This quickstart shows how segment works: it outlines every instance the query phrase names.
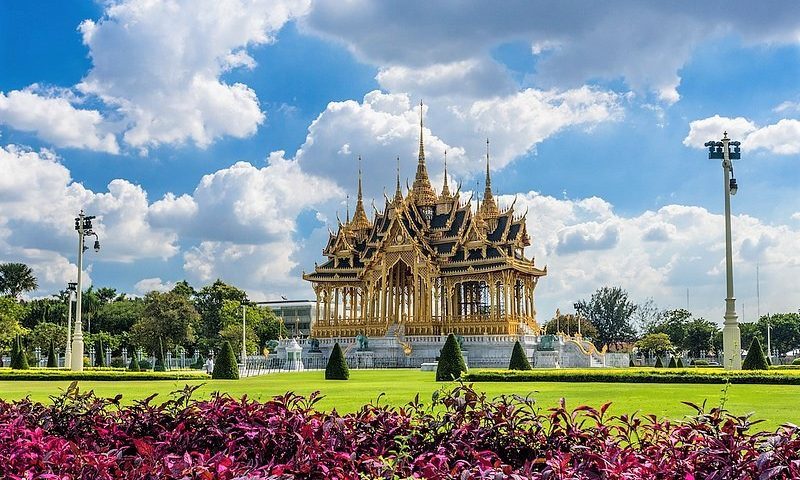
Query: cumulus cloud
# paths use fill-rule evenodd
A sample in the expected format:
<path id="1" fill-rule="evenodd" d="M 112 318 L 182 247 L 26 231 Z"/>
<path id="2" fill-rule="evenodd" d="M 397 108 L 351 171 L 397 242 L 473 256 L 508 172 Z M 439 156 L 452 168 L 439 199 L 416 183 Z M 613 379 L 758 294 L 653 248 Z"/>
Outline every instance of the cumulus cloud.
<path id="1" fill-rule="evenodd" d="M 537 66 L 529 79 L 540 88 L 554 87 L 571 88 L 599 78 L 615 80 L 622 77 L 630 87 L 639 92 L 651 92 L 665 104 L 679 100 L 680 69 L 689 59 L 694 48 L 702 42 L 735 32 L 748 44 L 771 43 L 796 43 L 798 36 L 797 18 L 800 7 L 794 4 L 766 4 L 755 7 L 749 1 L 684 3 L 678 8 L 669 3 L 616 2 L 613 7 L 592 1 L 550 3 L 515 1 L 500 3 L 468 2 L 455 9 L 450 4 L 419 1 L 374 4 L 361 1 L 345 2 L 324 0 L 315 3 L 314 8 L 301 20 L 305 30 L 342 42 L 361 60 L 380 66 L 386 73 L 393 68 L 415 69 L 421 72 L 433 71 L 434 65 L 445 66 L 461 62 L 490 62 L 494 48 L 512 42 L 528 43 Z M 497 80 L 476 71 L 473 81 L 487 85 L 497 84 Z M 379 75 L 382 87 L 394 87 L 395 75 Z M 452 89 L 468 81 L 453 75 Z"/>
<path id="2" fill-rule="evenodd" d="M 496 99 L 468 102 L 460 109 L 438 100 L 424 106 L 425 125 L 424 136 L 429 172 L 436 182 L 441 182 L 442 162 L 446 149 L 449 172 L 460 177 L 472 175 L 485 169 L 485 138 L 490 137 L 492 141 L 492 169 L 500 169 L 550 136 L 570 127 L 591 127 L 600 123 L 619 119 L 622 115 L 619 96 L 610 92 L 584 87 L 578 89 L 563 91 L 542 91 L 529 89 Z M 362 101 L 331 102 L 309 127 L 307 138 L 295 157 L 304 170 L 313 172 L 354 189 L 357 168 L 356 155 L 362 155 L 366 195 L 381 199 L 381 187 L 394 185 L 395 155 L 400 157 L 401 179 L 413 178 L 416 167 L 419 135 L 419 107 L 405 94 L 373 91 L 366 94 Z"/>
<path id="3" fill-rule="evenodd" d="M 151 278 L 146 278 L 139 281 L 134 285 L 134 290 L 138 293 L 143 295 L 153 291 L 164 292 L 171 290 L 175 286 L 175 282 L 166 281 L 162 281 L 162 279 L 158 277 Z"/>
<path id="4" fill-rule="evenodd" d="M 792 119 L 781 119 L 777 123 L 760 127 L 753 122 L 742 117 L 730 118 L 717 115 L 707 118 L 690 122 L 688 135 L 683 142 L 686 146 L 701 148 L 705 142 L 721 138 L 721 132 L 727 131 L 730 138 L 741 141 L 743 148 L 754 150 L 763 149 L 779 155 L 792 155 L 800 153 L 800 120 Z"/>
<path id="5" fill-rule="evenodd" d="M 80 27 L 84 42 L 89 48 L 93 66 L 77 88 L 84 93 L 97 96 L 124 116 L 129 128 L 124 133 L 125 142 L 135 147 L 190 141 L 202 147 L 221 136 L 245 137 L 253 134 L 265 118 L 255 93 L 249 86 L 240 83 L 228 84 L 220 79 L 221 74 L 235 68 L 253 68 L 255 63 L 245 50 L 251 46 L 272 42 L 275 34 L 291 17 L 304 13 L 308 6 L 307 2 L 271 2 L 252 0 L 151 2 L 132 0 L 108 5 L 100 21 L 85 20 Z"/>
<path id="6" fill-rule="evenodd" d="M 0 92 L 0 123 L 4 123 L 17 130 L 31 132 L 57 147 L 82 148 L 115 154 L 119 152 L 119 147 L 113 133 L 106 131 L 103 117 L 98 111 L 75 108 L 65 96 L 53 95 L 38 92 L 35 85 L 23 90 L 16 90 L 6 93 Z"/>
<path id="7" fill-rule="evenodd" d="M 527 226 L 533 242 L 527 253 L 534 256 L 539 267 L 547 264 L 549 275 L 539 283 L 537 300 L 540 314 L 548 318 L 557 307 L 568 308 L 574 300 L 587 297 L 601 285 L 620 285 L 630 291 L 635 299 L 656 298 L 662 307 L 685 307 L 686 288 L 691 288 L 693 312 L 719 322 L 723 313 L 724 283 L 724 244 L 723 217 L 700 207 L 672 205 L 630 216 L 615 213 L 612 205 L 599 199 L 558 199 L 533 192 L 517 196 L 517 208 L 528 209 Z M 800 272 L 800 263 L 796 255 L 796 245 L 800 243 L 800 231 L 795 227 L 771 224 L 747 215 L 733 216 L 735 270 L 737 277 L 737 297 L 740 302 L 755 302 L 755 268 L 760 263 L 762 278 L 762 302 L 779 311 L 795 310 L 800 299 L 800 289 L 793 280 Z M 509 204 L 514 197 L 500 196 L 501 203 Z"/>

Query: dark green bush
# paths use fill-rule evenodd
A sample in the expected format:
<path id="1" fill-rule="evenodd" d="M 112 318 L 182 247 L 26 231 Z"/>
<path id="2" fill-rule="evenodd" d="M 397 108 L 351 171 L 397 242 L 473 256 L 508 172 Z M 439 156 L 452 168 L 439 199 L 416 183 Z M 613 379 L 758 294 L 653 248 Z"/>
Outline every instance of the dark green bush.
<path id="1" fill-rule="evenodd" d="M 214 379 L 239 379 L 239 370 L 234 353 L 229 341 L 224 341 L 213 370 L 212 377 Z"/>
<path id="2" fill-rule="evenodd" d="M 771 384 L 800 385 L 800 375 L 790 373 L 751 371 L 728 371 L 700 372 L 689 370 L 670 370 L 588 369 L 535 369 L 530 371 L 486 370 L 469 373 L 462 377 L 462 381 L 468 382 L 591 382 L 614 383 L 675 383 L 698 384 L 724 384 L 728 382 L 735 384 Z"/>
<path id="3" fill-rule="evenodd" d="M 450 381 L 460 378 L 467 370 L 459 345 L 453 333 L 449 334 L 445 343 L 441 350 L 436 373 L 436 381 Z"/>
<path id="4" fill-rule="evenodd" d="M 758 337 L 754 337 L 748 350 L 748 353 L 742 363 L 742 370 L 768 370 L 769 367 Z"/>
<path id="5" fill-rule="evenodd" d="M 509 370 L 531 370 L 532 368 L 523 348 L 519 341 L 516 341 L 513 347 L 510 361 L 509 366 Z"/>
<path id="6" fill-rule="evenodd" d="M 140 369 L 140 371 L 147 371 L 152 370 L 153 366 L 151 362 L 150 361 L 146 359 L 141 359 L 143 360 L 138 361 Z"/>
<path id="7" fill-rule="evenodd" d="M 12 348 L 11 363 L 11 368 L 18 370 L 26 370 L 30 368 L 29 365 L 28 353 L 25 350 L 22 343 L 21 337 L 17 336 L 14 341 L 14 344 Z"/>
<path id="8" fill-rule="evenodd" d="M 635 364 L 633 359 L 632 356 L 629 360 L 629 367 L 635 367 Z"/>
<path id="9" fill-rule="evenodd" d="M 51 342 L 48 349 L 47 364 L 47 368 L 58 368 L 58 361 L 55 350 L 54 344 Z"/>
<path id="10" fill-rule="evenodd" d="M 162 358 L 158 357 L 157 356 L 155 360 L 155 364 L 153 367 L 153 371 L 156 372 L 163 372 L 167 371 L 164 362 Z M 237 379 L 238 377 L 238 372 L 237 374 Z"/>
<path id="11" fill-rule="evenodd" d="M 9 380 L 40 381 L 81 380 L 104 381 L 153 380 L 172 380 L 209 379 L 208 375 L 200 372 L 182 371 L 174 371 L 161 373 L 147 372 L 133 372 L 114 370 L 85 370 L 81 372 L 73 372 L 69 370 L 55 369 L 29 369 L 24 371 L 14 370 L 0 371 L 0 381 Z"/>
<path id="12" fill-rule="evenodd" d="M 705 360 L 699 359 L 697 360 L 692 360 L 690 364 L 690 365 L 695 366 L 708 366 L 709 364 L 709 362 Z"/>
<path id="13" fill-rule="evenodd" d="M 683 362 L 681 358 L 678 358 L 676 364 L 677 368 L 684 368 L 684 366 Z"/>
<path id="14" fill-rule="evenodd" d="M 668 368 L 676 368 L 677 366 L 676 360 L 674 356 L 671 356 L 668 364 Z"/>
<path id="15" fill-rule="evenodd" d="M 134 356 L 132 356 L 131 360 L 128 366 L 128 370 L 132 372 L 137 372 L 141 371 L 141 369 L 138 361 L 135 354 Z"/>
<path id="16" fill-rule="evenodd" d="M 660 356 L 658 356 L 657 355 L 656 360 L 654 367 L 657 368 L 664 368 L 664 366 L 662 360 Z"/>
<path id="17" fill-rule="evenodd" d="M 349 368 L 340 346 L 337 341 L 333 348 L 325 369 L 325 380 L 349 380 Z"/>
<path id="18" fill-rule="evenodd" d="M 797 358 L 792 361 L 792 365 L 800 365 L 800 358 Z"/>
<path id="19" fill-rule="evenodd" d="M 204 369 L 205 365 L 205 359 L 202 355 L 198 355 L 197 360 L 192 364 L 190 368 L 195 369 Z"/>
<path id="20" fill-rule="evenodd" d="M 99 367 L 106 367 L 105 361 L 105 357 L 102 340 L 97 340 L 94 346 L 95 354 L 95 361 L 94 366 Z"/>
<path id="21" fill-rule="evenodd" d="M 122 357 L 118 357 L 114 356 L 116 357 L 112 357 L 109 366 L 115 368 L 125 368 L 127 367 L 124 362 Z"/>

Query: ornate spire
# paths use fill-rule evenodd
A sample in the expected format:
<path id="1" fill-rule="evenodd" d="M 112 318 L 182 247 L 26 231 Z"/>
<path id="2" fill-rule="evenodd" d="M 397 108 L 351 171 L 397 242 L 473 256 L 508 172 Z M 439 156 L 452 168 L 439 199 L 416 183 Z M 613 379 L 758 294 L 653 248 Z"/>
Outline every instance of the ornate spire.
<path id="1" fill-rule="evenodd" d="M 403 198 L 400 181 L 400 159 L 398 155 L 397 160 L 397 166 L 396 185 L 396 189 L 395 196 L 393 202 L 395 206 L 399 206 L 403 202 Z"/>
<path id="2" fill-rule="evenodd" d="M 346 194 L 346 221 L 345 223 L 349 225 L 350 221 L 349 202 L 349 194 Z"/>
<path id="3" fill-rule="evenodd" d="M 499 216 L 499 210 L 492 194 L 489 161 L 489 140 L 487 137 L 486 143 L 487 147 L 486 154 L 486 166 L 485 187 L 482 211 L 484 218 L 489 219 L 495 218 Z"/>
<path id="4" fill-rule="evenodd" d="M 446 159 L 447 155 L 447 151 L 445 149 L 444 154 L 444 180 L 443 185 L 442 192 L 440 196 L 440 200 L 451 199 L 452 197 L 449 189 L 447 173 L 447 163 Z"/>
<path id="5" fill-rule="evenodd" d="M 362 185 L 361 156 L 359 155 L 358 183 L 357 202 L 351 226 L 354 231 L 367 230 L 371 228 L 371 224 L 365 212 L 363 204 Z"/>
<path id="6" fill-rule="evenodd" d="M 416 175 L 412 191 L 409 196 L 411 196 L 417 205 L 425 205 L 430 206 L 435 204 L 437 199 L 436 193 L 431 186 L 426 167 L 425 160 L 423 130 L 423 103 L 420 101 L 420 136 L 418 162 Z"/>

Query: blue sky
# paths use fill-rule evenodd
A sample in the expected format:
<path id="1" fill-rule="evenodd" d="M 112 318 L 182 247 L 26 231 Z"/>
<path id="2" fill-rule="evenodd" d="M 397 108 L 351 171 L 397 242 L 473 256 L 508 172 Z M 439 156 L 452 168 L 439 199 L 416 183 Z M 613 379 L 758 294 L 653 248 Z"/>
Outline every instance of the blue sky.
<path id="1" fill-rule="evenodd" d="M 0 165 L 7 174 L 0 184 L 0 260 L 30 262 L 40 279 L 39 296 L 51 293 L 75 276 L 71 217 L 82 207 L 97 215 L 105 249 L 86 266 L 92 282 L 139 294 L 186 279 L 199 286 L 218 277 L 245 287 L 254 299 L 311 295 L 298 275 L 314 266 L 337 212 L 344 217 L 345 195 L 355 193 L 356 155 L 363 155 L 366 195 L 380 205 L 383 187 L 393 190 L 394 156 L 401 156 L 402 176 L 413 176 L 420 99 L 424 99 L 429 171 L 440 185 L 443 152 L 447 149 L 451 182 L 461 182 L 463 192 L 481 188 L 485 138 L 491 139 L 493 187 L 509 205 L 516 195 L 518 210 L 526 210 L 534 244 L 527 251 L 551 272 L 539 286 L 538 307 L 543 319 L 606 284 L 622 285 L 639 301 L 652 297 L 661 307 L 685 306 L 689 288 L 691 309 L 717 321 L 722 311 L 722 171 L 699 146 L 727 130 L 744 144 L 743 158 L 735 167 L 741 191 L 734 199 L 737 292 L 747 320 L 755 316 L 755 267 L 761 265 L 761 311 L 796 310 L 799 306 L 800 182 L 800 32 L 798 7 L 783 3 L 754 7 L 745 2 L 648 4 L 615 1 L 607 8 L 588 2 L 553 7 L 536 2 L 468 3 L 456 11 L 426 3 L 231 1 L 221 2 L 2 2 L 0 13 Z"/>

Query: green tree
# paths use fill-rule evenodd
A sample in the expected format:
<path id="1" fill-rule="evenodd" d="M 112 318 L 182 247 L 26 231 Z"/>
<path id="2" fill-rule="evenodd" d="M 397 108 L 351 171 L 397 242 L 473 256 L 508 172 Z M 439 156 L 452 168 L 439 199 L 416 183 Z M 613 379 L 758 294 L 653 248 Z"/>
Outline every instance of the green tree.
<path id="1" fill-rule="evenodd" d="M 12 298 L 17 299 L 23 293 L 35 290 L 38 288 L 37 280 L 31 268 L 24 263 L 4 263 L 0 264 L 0 292 L 8 294 Z"/>
<path id="2" fill-rule="evenodd" d="M 687 325 L 692 316 L 690 311 L 683 309 L 666 310 L 661 316 L 660 321 L 650 326 L 646 333 L 664 333 L 668 335 L 672 344 L 677 347 L 681 347 L 686 339 L 687 329 Z"/>
<path id="3" fill-rule="evenodd" d="M 596 338 L 599 344 L 609 344 L 629 341 L 635 339 L 635 332 L 631 324 L 631 317 L 635 313 L 637 306 L 628 299 L 628 293 L 620 287 L 604 287 L 594 292 L 588 301 L 582 300 L 574 304 L 575 309 L 577 314 L 586 318 L 594 325 L 598 332 Z"/>
<path id="4" fill-rule="evenodd" d="M 531 370 L 532 368 L 525 352 L 522 346 L 519 341 L 516 341 L 513 347 L 508 369 L 511 370 Z"/>
<path id="5" fill-rule="evenodd" d="M 41 351 L 46 351 L 52 343 L 61 347 L 65 346 L 67 337 L 66 326 L 47 322 L 36 324 L 36 326 L 28 333 L 27 337 L 32 347 L 41 349 Z"/>
<path id="6" fill-rule="evenodd" d="M 223 321 L 224 323 L 223 307 L 226 300 L 239 304 L 245 301 L 247 297 L 245 292 L 221 281 L 217 280 L 211 285 L 206 286 L 196 293 L 194 300 L 195 306 L 199 315 L 199 321 L 197 322 L 196 332 L 198 336 L 213 343 L 218 339 L 219 332 L 224 328 Z"/>
<path id="7" fill-rule="evenodd" d="M 742 364 L 742 370 L 768 370 L 769 368 L 764 352 L 757 337 L 754 337 L 751 343 L 746 356 Z"/>
<path id="8" fill-rule="evenodd" d="M 698 358 L 701 356 L 701 351 L 709 352 L 713 347 L 713 340 L 714 334 L 720 329 L 717 325 L 702 318 L 696 318 L 687 322 L 686 327 L 686 333 L 682 345 L 683 350 L 687 351 L 691 357 Z"/>
<path id="9" fill-rule="evenodd" d="M 141 371 L 141 369 L 136 356 L 135 354 L 132 356 L 128 366 L 128 370 L 133 372 L 137 372 Z"/>
<path id="10" fill-rule="evenodd" d="M 583 337 L 588 338 L 597 338 L 598 332 L 594 325 L 587 319 L 574 314 L 562 314 L 559 310 L 554 317 L 546 323 L 544 327 L 546 334 L 556 334 L 560 331 L 570 334 L 575 334 L 580 326 L 580 331 Z"/>
<path id="11" fill-rule="evenodd" d="M 118 296 L 116 288 L 105 287 L 101 287 L 96 290 L 96 294 L 101 304 L 107 304 L 113 302 Z"/>
<path id="12" fill-rule="evenodd" d="M 242 328 L 241 324 L 233 324 L 223 328 L 219 335 L 221 340 L 229 342 L 234 351 L 239 355 L 241 351 L 242 333 Z M 258 338 L 253 328 L 248 323 L 247 327 L 246 338 L 246 351 L 248 355 L 260 354 Z"/>
<path id="13" fill-rule="evenodd" d="M 754 338 L 758 338 L 762 345 L 766 345 L 766 324 L 763 325 L 759 322 L 743 322 L 739 324 L 741 345 L 746 346 L 751 344 Z M 762 326 L 764 327 L 762 332 Z"/>
<path id="14" fill-rule="evenodd" d="M 67 308 L 66 303 L 58 298 L 43 298 L 26 302 L 27 309 L 25 314 L 20 321 L 25 328 L 32 329 L 39 323 L 66 324 Z"/>
<path id="15" fill-rule="evenodd" d="M 171 291 L 173 293 L 184 296 L 188 299 L 193 300 L 197 292 L 186 280 L 182 280 L 177 282 Z"/>
<path id="16" fill-rule="evenodd" d="M 154 354 L 162 359 L 163 353 L 177 346 L 193 341 L 194 337 L 192 326 L 199 322 L 199 315 L 186 297 L 170 292 L 165 293 L 151 292 L 145 296 L 143 316 L 133 325 L 131 332 L 131 339 L 134 344 L 142 346 L 146 351 Z"/>
<path id="17" fill-rule="evenodd" d="M 247 330 L 248 352 L 260 352 L 270 340 L 276 340 L 286 334 L 286 329 L 272 310 L 267 307 L 245 304 Z M 220 339 L 229 340 L 236 352 L 241 352 L 242 303 L 230 300 L 224 300 L 221 312 L 222 328 L 219 334 Z M 237 333 L 238 337 L 234 338 Z M 253 344 L 251 347 L 251 339 Z"/>
<path id="18" fill-rule="evenodd" d="M 338 341 L 333 348 L 325 369 L 325 380 L 349 380 L 349 368 Z"/>
<path id="19" fill-rule="evenodd" d="M 86 323 L 87 327 L 86 332 L 91 333 L 99 331 L 96 324 L 96 316 L 102 305 L 102 303 L 98 294 L 91 286 L 87 290 L 82 293 L 82 313 L 83 319 Z"/>
<path id="20" fill-rule="evenodd" d="M 122 299 L 108 303 L 102 304 L 97 313 L 95 325 L 98 331 L 104 331 L 114 335 L 119 335 L 126 332 L 129 332 L 138 319 L 144 315 L 145 303 L 142 299 Z"/>
<path id="21" fill-rule="evenodd" d="M 766 337 L 767 323 L 769 323 L 771 330 L 771 348 L 776 349 L 779 355 L 783 355 L 795 349 L 800 348 L 800 313 L 781 313 L 762 316 L 758 323 L 759 329 L 763 334 L 760 338 L 762 341 Z"/>
<path id="22" fill-rule="evenodd" d="M 25 315 L 26 307 L 9 297 L 0 297 L 0 366 L 2 366 L 2 352 L 8 350 L 12 345 L 17 336 L 26 333 L 26 329 L 21 326 L 20 319 Z"/>
<path id="23" fill-rule="evenodd" d="M 649 298 L 645 302 L 638 304 L 633 317 L 633 322 L 639 332 L 643 335 L 647 333 L 653 333 L 653 328 L 662 322 L 666 312 L 658 307 L 653 299 Z"/>
<path id="24" fill-rule="evenodd" d="M 212 379 L 239 379 L 239 372 L 233 350 L 229 342 L 223 342 L 221 350 L 215 363 L 212 375 Z"/>
<path id="25" fill-rule="evenodd" d="M 467 368 L 457 340 L 454 334 L 450 333 L 440 353 L 436 374 L 436 381 L 450 381 L 460 378 L 462 374 L 466 372 Z"/>
<path id="26" fill-rule="evenodd" d="M 670 340 L 668 335 L 664 333 L 651 333 L 645 335 L 643 338 L 636 342 L 636 347 L 641 351 L 660 356 L 666 353 L 674 351 L 674 347 Z"/>

